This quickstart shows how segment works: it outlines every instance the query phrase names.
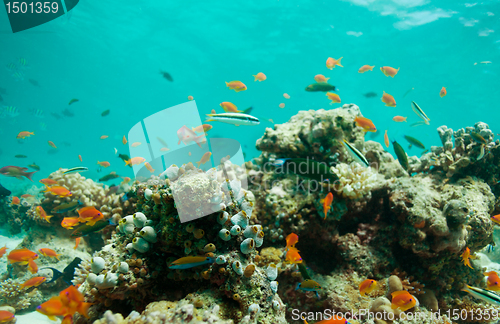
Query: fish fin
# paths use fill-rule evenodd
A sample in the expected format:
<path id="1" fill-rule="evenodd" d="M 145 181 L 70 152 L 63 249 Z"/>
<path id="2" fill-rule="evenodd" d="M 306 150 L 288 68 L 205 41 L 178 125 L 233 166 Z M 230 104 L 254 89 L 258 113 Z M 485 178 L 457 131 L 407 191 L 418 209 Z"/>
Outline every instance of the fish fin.
<path id="1" fill-rule="evenodd" d="M 88 311 L 89 307 L 93 305 L 93 303 L 88 303 L 82 302 L 78 307 L 78 313 L 79 313 L 84 316 L 84 317 L 89 318 Z"/>
<path id="2" fill-rule="evenodd" d="M 48 216 L 50 215 L 46 216 L 45 220 L 49 223 L 50 223 L 50 218 L 54 217 L 52 215 Z"/>
<path id="3" fill-rule="evenodd" d="M 253 107 L 250 107 L 246 109 L 241 112 L 241 113 L 246 114 L 250 114 L 251 110 L 252 112 Z"/>
<path id="4" fill-rule="evenodd" d="M 205 121 L 208 122 L 215 121 L 217 120 L 211 119 L 206 119 Z"/>

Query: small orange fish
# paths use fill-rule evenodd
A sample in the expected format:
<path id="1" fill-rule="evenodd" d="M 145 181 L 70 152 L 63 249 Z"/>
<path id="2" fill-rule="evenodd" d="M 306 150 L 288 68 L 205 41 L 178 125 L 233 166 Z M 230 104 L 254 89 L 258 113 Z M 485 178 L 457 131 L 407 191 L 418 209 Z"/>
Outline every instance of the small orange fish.
<path id="1" fill-rule="evenodd" d="M 264 73 L 260 72 L 257 74 L 252 76 L 254 76 L 254 82 L 257 81 L 261 82 L 262 81 L 266 80 L 267 78 L 267 77 Z"/>
<path id="2" fill-rule="evenodd" d="M 105 168 L 106 168 L 110 166 L 110 163 L 107 161 L 99 161 L 96 163 Z"/>
<path id="3" fill-rule="evenodd" d="M 204 164 L 209 161 L 210 158 L 212 154 L 211 152 L 208 152 L 204 153 L 204 154 L 200 160 L 201 161 L 196 162 L 198 165 L 198 169 L 202 163 L 203 164 Z"/>
<path id="4" fill-rule="evenodd" d="M 144 163 L 144 164 L 148 171 L 151 171 L 149 172 L 154 173 L 155 169 L 153 169 L 153 167 L 147 162 Z"/>
<path id="5" fill-rule="evenodd" d="M 333 194 L 330 192 L 329 192 L 323 201 L 323 205 L 324 213 L 325 217 L 323 218 L 326 219 L 327 217 L 327 215 L 331 207 L 331 205 L 333 201 Z"/>
<path id="6" fill-rule="evenodd" d="M 229 89 L 234 90 L 236 91 L 234 92 L 238 92 L 247 90 L 247 88 L 245 84 L 240 81 L 231 81 L 230 83 L 226 82 L 226 85 Z"/>
<path id="7" fill-rule="evenodd" d="M 493 216 L 490 218 L 492 222 L 497 223 L 495 224 L 500 225 L 500 214 Z"/>
<path id="8" fill-rule="evenodd" d="M 222 102 L 220 105 L 226 113 L 227 112 L 238 113 L 239 113 L 243 111 L 239 111 L 235 105 L 233 103 L 229 102 Z"/>
<path id="9" fill-rule="evenodd" d="M 385 76 L 389 76 L 394 78 L 394 76 L 398 73 L 399 69 L 395 69 L 391 67 L 387 66 L 384 66 L 379 69 L 384 73 Z"/>
<path id="10" fill-rule="evenodd" d="M 330 78 L 326 78 L 324 75 L 320 74 L 319 74 L 315 76 L 314 79 L 317 83 L 327 83 Z"/>
<path id="11" fill-rule="evenodd" d="M 80 161 L 81 162 L 82 162 L 82 158 L 81 155 L 78 155 L 78 157 Z"/>
<path id="12" fill-rule="evenodd" d="M 358 71 L 358 73 L 363 73 L 367 71 L 373 71 L 373 68 L 376 66 L 363 65 Z"/>
<path id="13" fill-rule="evenodd" d="M 286 238 L 286 244 L 287 248 L 294 247 L 296 246 L 294 245 L 298 242 L 299 238 L 297 234 L 293 233 L 290 233 Z"/>
<path id="14" fill-rule="evenodd" d="M 389 138 L 387 132 L 387 130 L 385 130 L 384 139 L 384 143 L 387 148 L 389 147 L 390 143 Z"/>
<path id="15" fill-rule="evenodd" d="M 279 106 L 279 108 L 283 109 L 284 107 L 285 109 L 285 104 L 284 103 L 280 103 Z"/>
<path id="16" fill-rule="evenodd" d="M 407 122 L 407 117 L 399 116 L 394 116 L 392 120 L 396 122 Z"/>
<path id="17" fill-rule="evenodd" d="M 90 303 L 85 303 L 83 294 L 74 286 L 70 286 L 59 293 L 59 297 L 51 297 L 59 299 L 64 307 L 67 307 L 68 310 L 66 315 L 73 315 L 77 312 L 84 316 L 84 317 L 89 318 L 88 311 L 89 307 L 94 304 Z"/>
<path id="18" fill-rule="evenodd" d="M 81 237 L 77 237 L 76 239 L 75 237 L 75 244 L 74 249 L 78 249 L 76 248 L 78 247 L 81 240 Z"/>
<path id="19" fill-rule="evenodd" d="M 68 229 L 73 229 L 74 226 L 78 224 L 79 224 L 80 220 L 78 217 L 66 217 L 62 219 L 61 225 L 62 227 Z"/>
<path id="20" fill-rule="evenodd" d="M 375 126 L 371 120 L 367 118 L 359 116 L 358 115 L 355 119 L 355 122 L 357 126 L 362 127 L 364 131 L 371 132 L 376 132 L 377 130 Z"/>
<path id="21" fill-rule="evenodd" d="M 53 143 L 55 142 L 49 141 L 48 140 L 48 144 L 52 147 L 56 149 L 57 149 L 57 146 Z"/>
<path id="22" fill-rule="evenodd" d="M 127 140 L 125 136 L 126 135 L 123 135 L 122 142 L 125 146 L 127 144 Z"/>
<path id="23" fill-rule="evenodd" d="M 0 248 L 0 258 L 3 257 L 3 254 L 4 256 L 7 250 L 7 246 L 5 245 L 4 247 Z"/>
<path id="24" fill-rule="evenodd" d="M 103 135 L 99 138 L 102 140 L 103 140 L 109 137 L 108 135 Z"/>
<path id="25" fill-rule="evenodd" d="M 336 66 L 343 67 L 341 64 L 341 59 L 344 57 L 340 57 L 340 58 L 336 60 L 330 57 L 329 57 L 326 62 L 326 67 L 331 70 Z"/>
<path id="26" fill-rule="evenodd" d="M 58 184 L 58 182 L 52 179 L 51 179 L 45 178 L 47 179 L 43 179 L 39 180 L 39 182 L 47 186 L 50 186 Z"/>
<path id="27" fill-rule="evenodd" d="M 299 250 L 293 247 L 289 247 L 287 252 L 286 255 L 286 263 L 294 263 L 292 264 L 302 263 L 302 259 L 299 253 L 298 254 Z"/>
<path id="28" fill-rule="evenodd" d="M 473 258 L 470 253 L 470 250 L 467 246 L 465 250 L 461 255 L 463 264 L 473 269 L 472 265 L 471 267 L 470 259 Z"/>
<path id="29" fill-rule="evenodd" d="M 2 310 L 0 310 L 0 323 L 7 323 L 12 321 L 13 319 L 14 321 L 15 316 L 14 314 L 8 311 Z"/>
<path id="30" fill-rule="evenodd" d="M 20 198 L 26 198 L 24 199 L 32 198 L 35 196 L 28 194 L 24 194 L 20 196 L 22 197 Z"/>
<path id="31" fill-rule="evenodd" d="M 43 192 L 49 192 L 53 195 L 56 195 L 60 197 L 68 197 L 72 196 L 72 193 L 66 188 L 62 186 L 53 186 L 51 187 L 46 187 L 46 190 Z"/>
<path id="32" fill-rule="evenodd" d="M 194 100 L 194 97 L 192 96 L 188 96 L 188 100 L 190 101 Z"/>
<path id="33" fill-rule="evenodd" d="M 68 307 L 64 306 L 62 302 L 59 297 L 52 297 L 52 298 L 38 306 L 37 307 L 37 311 L 44 315 L 48 316 L 48 318 L 55 321 L 56 319 L 55 315 L 56 316 L 65 316 L 69 311 Z"/>
<path id="34" fill-rule="evenodd" d="M 440 90 L 440 96 L 441 98 L 447 95 L 447 91 L 445 87 L 441 87 L 443 88 Z"/>
<path id="35" fill-rule="evenodd" d="M 216 114 L 216 113 L 215 109 L 212 109 L 211 112 L 211 114 Z"/>
<path id="36" fill-rule="evenodd" d="M 199 133 L 203 132 L 207 132 L 213 128 L 212 125 L 208 124 L 203 124 L 194 128 L 192 128 L 193 131 Z"/>
<path id="37" fill-rule="evenodd" d="M 37 273 L 38 271 L 38 266 L 34 261 L 33 259 L 29 259 L 28 262 L 28 270 L 33 274 Z"/>
<path id="38" fill-rule="evenodd" d="M 20 200 L 17 196 L 14 196 L 13 198 L 12 196 L 11 205 L 18 205 L 20 204 Z"/>
<path id="39" fill-rule="evenodd" d="M 124 165 L 138 165 L 146 161 L 146 159 L 142 157 L 135 157 L 125 162 L 126 164 Z"/>
<path id="40" fill-rule="evenodd" d="M 487 289 L 490 290 L 496 291 L 500 291 L 500 279 L 498 275 L 495 271 L 491 271 L 489 272 L 485 272 L 484 275 L 487 276 L 488 276 L 487 281 Z"/>
<path id="41" fill-rule="evenodd" d="M 123 177 L 123 180 L 121 184 L 122 185 L 129 183 L 131 180 L 131 178 L 129 177 Z"/>
<path id="42" fill-rule="evenodd" d="M 87 206 L 89 207 L 84 207 L 78 210 L 79 217 L 81 221 L 87 223 L 87 225 L 92 226 L 98 221 L 102 219 L 103 217 L 102 213 L 93 206 Z"/>
<path id="43" fill-rule="evenodd" d="M 330 104 L 338 103 L 342 102 L 341 101 L 340 97 L 336 94 L 335 93 L 327 92 L 326 95 L 327 96 L 329 100 L 331 100 Z"/>
<path id="44" fill-rule="evenodd" d="M 399 309 L 404 312 L 416 306 L 419 306 L 418 300 L 412 295 L 407 291 L 396 291 L 391 294 L 392 298 L 391 308 L 394 309 L 400 308 Z"/>
<path id="45" fill-rule="evenodd" d="M 170 149 L 166 147 L 162 147 L 160 150 L 160 151 L 165 152 L 170 150 Z"/>
<path id="46" fill-rule="evenodd" d="M 135 147 L 134 148 L 139 146 L 143 143 L 139 142 L 135 142 L 131 144 L 131 147 Z"/>
<path id="47" fill-rule="evenodd" d="M 37 259 L 39 255 L 25 248 L 21 248 L 23 249 L 16 249 L 11 251 L 7 256 L 8 261 L 12 264 L 13 263 L 19 263 L 22 265 L 28 264 L 29 259 Z"/>
<path id="48" fill-rule="evenodd" d="M 58 256 L 62 254 L 57 254 L 56 251 L 53 250 L 48 248 L 41 248 L 38 250 L 43 256 L 50 257 L 55 257 L 59 262 L 59 260 Z"/>
<path id="49" fill-rule="evenodd" d="M 19 134 L 18 132 L 17 139 L 24 139 L 31 136 L 32 135 L 36 135 L 32 132 L 26 131 L 21 131 Z"/>
<path id="50" fill-rule="evenodd" d="M 49 223 L 50 223 L 50 218 L 54 217 L 51 215 L 47 215 L 45 211 L 42 206 L 37 206 L 35 209 L 36 212 L 39 217 L 45 220 Z"/>
<path id="51" fill-rule="evenodd" d="M 359 289 L 361 296 L 366 296 L 367 293 L 371 293 L 376 287 L 378 282 L 372 279 L 366 279 L 359 285 Z"/>
<path id="52" fill-rule="evenodd" d="M 286 93 L 284 93 L 283 96 L 285 99 L 290 99 L 290 95 L 289 95 Z"/>
<path id="53" fill-rule="evenodd" d="M 385 106 L 392 107 L 396 107 L 396 102 L 393 96 L 389 94 L 384 91 L 381 100 L 387 105 Z"/>

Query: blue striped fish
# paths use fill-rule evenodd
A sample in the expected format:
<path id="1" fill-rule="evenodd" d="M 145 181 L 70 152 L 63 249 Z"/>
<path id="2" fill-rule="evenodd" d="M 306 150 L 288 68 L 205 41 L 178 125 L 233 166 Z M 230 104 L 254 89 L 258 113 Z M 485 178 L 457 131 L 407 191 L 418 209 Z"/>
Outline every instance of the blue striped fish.
<path id="1" fill-rule="evenodd" d="M 260 123 L 259 119 L 253 116 L 247 114 L 237 113 L 222 113 L 218 114 L 207 114 L 207 122 L 213 121 L 217 121 L 238 126 L 241 125 L 246 125 L 250 126 L 253 125 L 257 125 Z"/>
<path id="2" fill-rule="evenodd" d="M 349 153 L 350 156 L 357 162 L 366 167 L 369 167 L 369 163 L 365 156 L 364 155 L 352 145 L 349 143 L 344 139 L 343 142 L 344 146 Z"/>

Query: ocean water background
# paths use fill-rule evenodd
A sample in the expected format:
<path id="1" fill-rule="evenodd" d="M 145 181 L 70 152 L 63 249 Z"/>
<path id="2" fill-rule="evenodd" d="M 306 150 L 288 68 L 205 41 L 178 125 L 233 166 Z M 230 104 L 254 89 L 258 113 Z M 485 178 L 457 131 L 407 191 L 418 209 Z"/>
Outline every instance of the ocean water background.
<path id="1" fill-rule="evenodd" d="M 194 97 L 202 118 L 213 109 L 222 112 L 219 103 L 231 101 L 240 108 L 254 107 L 252 114 L 261 119 L 261 125 L 237 127 L 215 122 L 208 136 L 234 138 L 242 144 L 247 160 L 259 155 L 254 143 L 272 123 L 283 123 L 300 110 L 337 108 L 346 103 L 356 103 L 364 116 L 373 120 L 379 131 L 366 137 L 383 143 L 383 132 L 388 128 L 390 137 L 406 144 L 403 135 L 411 135 L 421 140 L 426 146 L 441 144 L 435 128 L 445 124 L 455 130 L 482 121 L 489 124 L 494 133 L 500 132 L 498 103 L 500 99 L 499 81 L 500 65 L 500 4 L 496 1 L 355 0 L 349 1 L 188 1 L 109 1 L 83 0 L 68 14 L 47 24 L 12 35 L 5 10 L 0 10 L 0 87 L 7 90 L 0 105 L 18 107 L 20 116 L 0 118 L 0 167 L 8 165 L 25 166 L 35 162 L 42 168 L 34 177 L 35 183 L 57 169 L 86 165 L 91 170 L 83 175 L 95 180 L 112 171 L 131 178 L 134 174 L 113 151 L 128 154 L 128 146 L 120 142 L 134 124 L 157 111 L 186 102 L 189 95 Z M 303 89 L 313 82 L 315 74 L 325 74 L 339 90 L 342 103 L 331 105 L 323 92 L 309 93 Z M 19 195 L 34 183 L 0 176 L 0 183 Z M 6 65 L 24 57 L 30 66 L 23 71 L 26 79 L 16 81 Z M 432 120 L 429 126 L 409 127 L 420 119 L 411 111 L 410 100 L 415 100 Z M 240 80 L 248 86 L 248 91 L 236 93 L 225 86 L 225 82 Z M 397 102 L 397 108 L 387 107 L 381 102 L 382 91 L 392 94 Z M 325 64 L 327 57 L 342 58 L 343 68 L 327 69 Z M 382 66 L 401 67 L 395 78 L 387 77 L 378 69 Z M 76 116 L 56 119 L 50 113 L 60 113 L 68 107 Z M 19 142 L 15 136 L 21 131 L 33 131 L 36 135 Z M 364 64 L 375 65 L 374 71 L 360 74 L 356 71 Z M 111 166 L 98 174 L 97 160 L 110 162 Z M 252 74 L 266 73 L 267 81 L 254 83 Z M 391 120 L 394 115 L 408 116 L 408 123 L 396 123 Z M 159 74 L 160 69 L 169 72 L 175 81 L 169 82 Z M 44 110 L 44 118 L 39 118 L 29 112 L 33 109 Z M 439 92 L 444 85 L 449 95 L 440 99 Z M 420 155 L 422 150 L 412 147 L 408 155 Z M 371 99 L 362 95 L 373 91 L 378 95 Z M 59 147 L 56 151 L 46 143 L 50 140 Z M 27 79 L 37 80 L 41 87 L 33 86 Z M 101 112 L 110 109 L 110 115 L 102 117 Z M 15 158 L 16 153 L 26 155 L 26 159 Z M 73 97 L 81 101 L 68 106 Z M 286 100 L 282 93 L 288 93 L 291 98 Z M 284 110 L 279 108 L 280 103 L 286 103 Z M 415 88 L 404 98 L 404 94 L 411 88 Z M 117 184 L 120 179 L 105 184 Z M 168 143 L 171 148 L 178 143 Z"/>

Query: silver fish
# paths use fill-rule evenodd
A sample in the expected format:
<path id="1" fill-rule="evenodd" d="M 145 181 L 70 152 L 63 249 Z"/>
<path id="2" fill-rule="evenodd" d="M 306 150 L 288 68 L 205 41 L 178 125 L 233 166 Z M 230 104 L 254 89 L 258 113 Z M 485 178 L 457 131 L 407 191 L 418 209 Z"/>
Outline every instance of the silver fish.
<path id="1" fill-rule="evenodd" d="M 467 285 L 467 288 L 462 289 L 462 291 L 464 291 L 470 294 L 474 297 L 485 301 L 497 306 L 500 306 L 500 296 L 493 292 L 489 290 L 484 289 Z"/>
<path id="2" fill-rule="evenodd" d="M 344 139 L 343 143 L 345 147 L 349 153 L 352 158 L 357 162 L 361 164 L 366 167 L 369 167 L 369 163 L 362 153 Z"/>
<path id="3" fill-rule="evenodd" d="M 412 101 L 412 108 L 415 113 L 423 120 L 425 124 L 429 125 L 429 122 L 430 120 L 423 110 L 420 108 L 416 102 Z"/>
<path id="4" fill-rule="evenodd" d="M 241 125 L 249 125 L 247 126 L 257 125 L 260 123 L 259 119 L 253 116 L 245 114 L 239 113 L 221 113 L 219 114 L 207 114 L 206 122 L 213 121 L 217 121 L 238 126 Z"/>
<path id="5" fill-rule="evenodd" d="M 63 175 L 72 173 L 88 171 L 88 168 L 86 167 L 76 167 L 69 169 L 63 172 Z"/>

